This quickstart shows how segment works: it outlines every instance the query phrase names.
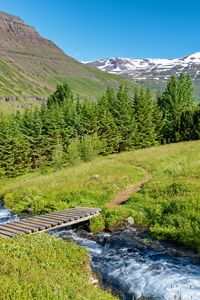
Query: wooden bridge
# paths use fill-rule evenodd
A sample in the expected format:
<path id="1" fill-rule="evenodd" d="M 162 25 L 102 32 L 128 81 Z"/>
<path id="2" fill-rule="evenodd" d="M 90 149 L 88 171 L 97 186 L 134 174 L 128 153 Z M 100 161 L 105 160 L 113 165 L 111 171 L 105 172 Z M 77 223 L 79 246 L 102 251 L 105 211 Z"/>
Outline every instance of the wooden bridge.
<path id="1" fill-rule="evenodd" d="M 35 216 L 20 220 L 7 223 L 0 225 L 0 237 L 5 237 L 3 238 L 11 237 L 15 236 L 19 234 L 33 234 L 38 232 L 47 231 L 71 225 L 80 223 L 87 220 L 99 215 L 102 210 L 98 208 L 76 207 L 68 209 L 39 216 Z"/>

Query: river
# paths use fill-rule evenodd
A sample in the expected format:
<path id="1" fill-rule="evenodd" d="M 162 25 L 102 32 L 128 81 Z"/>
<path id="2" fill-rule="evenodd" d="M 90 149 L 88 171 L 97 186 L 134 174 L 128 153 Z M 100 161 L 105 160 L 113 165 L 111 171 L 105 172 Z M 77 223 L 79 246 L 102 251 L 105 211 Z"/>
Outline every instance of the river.
<path id="1" fill-rule="evenodd" d="M 136 299 L 161 300 L 200 300 L 200 258 L 193 253 L 165 242 L 159 242 L 151 239 L 147 230 L 130 228 L 125 230 L 116 232 L 112 234 L 108 233 L 92 234 L 80 229 L 66 230 L 54 233 L 56 235 L 68 240 L 73 240 L 78 244 L 84 246 L 89 251 L 91 258 L 91 267 L 98 275 L 103 288 L 111 290 L 115 294 L 119 295 L 120 299 L 129 300 Z"/>
<path id="2" fill-rule="evenodd" d="M 151 239 L 147 230 L 132 228 L 112 233 L 105 233 L 93 234 L 79 228 L 74 229 L 65 229 L 51 232 L 55 236 L 59 236 L 66 240 L 72 240 L 84 247 L 89 251 L 91 259 L 91 268 L 98 276 L 100 284 L 103 288 L 110 290 L 124 300 L 140 299 L 157 300 L 200 300 L 200 258 L 193 253 L 182 248 L 177 247 L 169 243 L 156 241 Z M 8 209 L 0 208 L 0 223 L 16 220 L 17 216 L 12 216 Z"/>

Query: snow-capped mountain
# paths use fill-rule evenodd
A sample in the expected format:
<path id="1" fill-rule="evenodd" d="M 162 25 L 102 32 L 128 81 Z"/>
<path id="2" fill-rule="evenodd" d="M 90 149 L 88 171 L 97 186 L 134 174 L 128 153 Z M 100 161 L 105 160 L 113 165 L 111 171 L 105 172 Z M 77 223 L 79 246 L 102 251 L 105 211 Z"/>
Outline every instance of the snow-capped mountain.
<path id="1" fill-rule="evenodd" d="M 183 57 L 175 59 L 164 59 L 156 58 L 142 59 L 120 58 L 107 58 L 95 61 L 89 62 L 85 62 L 89 65 L 110 73 L 119 74 L 133 79 L 137 81 L 153 80 L 158 81 L 166 81 L 171 75 L 176 74 L 178 75 L 182 72 L 190 72 L 191 76 L 193 80 L 200 79 L 200 52 L 196 52 L 196 53 Z"/>

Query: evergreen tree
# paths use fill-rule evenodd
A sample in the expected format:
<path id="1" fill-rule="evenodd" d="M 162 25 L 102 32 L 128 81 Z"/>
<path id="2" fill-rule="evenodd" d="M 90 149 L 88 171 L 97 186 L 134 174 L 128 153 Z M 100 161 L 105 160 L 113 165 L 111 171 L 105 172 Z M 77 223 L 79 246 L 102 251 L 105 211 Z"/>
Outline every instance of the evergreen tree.
<path id="1" fill-rule="evenodd" d="M 160 103 L 160 108 L 163 113 L 164 124 L 163 131 L 163 135 L 164 139 L 168 142 L 175 142 L 181 140 L 180 129 L 180 122 L 181 116 L 184 111 L 189 109 L 192 105 L 193 101 L 193 88 L 191 79 L 189 74 L 186 79 L 184 74 L 182 73 L 178 79 L 174 76 L 171 77 L 168 82 L 165 90 L 163 93 Z"/>
<path id="2" fill-rule="evenodd" d="M 98 125 L 97 133 L 101 140 L 105 142 L 105 148 L 103 149 L 102 150 L 101 154 L 112 153 L 116 151 L 118 151 L 121 138 L 121 135 L 120 135 L 116 125 L 112 114 L 109 109 L 110 108 L 108 98 L 106 93 L 105 95 L 98 99 L 97 104 L 97 127 Z"/>
<path id="3" fill-rule="evenodd" d="M 137 132 L 135 142 L 136 147 L 141 148 L 149 147 L 155 144 L 156 142 L 156 136 L 154 120 L 154 106 L 152 96 L 150 90 L 145 91 L 141 89 L 139 95 L 137 91 L 136 90 L 135 96 L 133 102 L 133 106 L 135 111 L 135 115 L 137 127 Z"/>
<path id="4" fill-rule="evenodd" d="M 79 98 L 76 104 L 76 109 L 75 126 L 77 133 L 77 135 L 83 137 L 81 136 L 88 135 L 93 135 L 96 131 L 97 133 L 97 128 L 96 111 L 96 107 L 94 103 L 86 98 L 85 97 L 81 104 Z"/>
<path id="5" fill-rule="evenodd" d="M 58 170 L 62 168 L 63 167 L 64 159 L 64 154 L 62 144 L 60 140 L 61 139 L 57 139 L 57 141 L 55 145 L 54 149 L 52 153 L 52 165 L 54 169 L 54 170 Z"/>
<path id="6" fill-rule="evenodd" d="M 195 121 L 194 114 L 195 113 L 194 109 L 189 109 L 191 110 L 186 110 L 181 114 L 180 123 L 180 133 L 181 139 L 182 141 L 186 141 L 193 140 L 197 138 L 195 130 L 195 126 L 194 121 Z"/>
<path id="7" fill-rule="evenodd" d="M 1 120 L 0 127 L 0 165 L 1 173 L 7 176 L 11 177 L 19 175 L 24 173 L 28 171 L 30 166 L 29 161 L 29 155 L 30 151 L 29 144 L 24 135 L 20 132 L 19 125 L 15 120 L 11 120 L 13 121 L 3 122 Z"/>
<path id="8" fill-rule="evenodd" d="M 63 84 L 57 84 L 57 87 L 55 92 L 48 98 L 47 102 L 47 106 L 48 108 L 52 106 L 53 105 L 57 104 L 59 105 L 65 101 L 65 100 L 69 100 L 69 101 L 73 99 L 73 94 L 70 87 L 67 83 Z"/>
<path id="9" fill-rule="evenodd" d="M 115 124 L 117 128 L 118 135 L 120 136 L 119 146 L 118 150 L 119 152 L 127 150 L 133 148 L 136 130 L 136 124 L 133 112 L 132 105 L 132 101 L 127 89 L 128 88 L 124 86 L 120 86 L 117 93 L 116 98 L 112 97 L 112 102 L 110 103 L 112 108 L 112 114 Z"/>

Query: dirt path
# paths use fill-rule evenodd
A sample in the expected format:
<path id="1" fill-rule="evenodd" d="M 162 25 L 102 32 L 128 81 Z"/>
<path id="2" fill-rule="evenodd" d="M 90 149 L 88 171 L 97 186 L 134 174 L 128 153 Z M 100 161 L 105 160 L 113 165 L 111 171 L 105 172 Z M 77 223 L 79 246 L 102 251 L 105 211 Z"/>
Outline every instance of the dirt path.
<path id="1" fill-rule="evenodd" d="M 143 180 L 142 180 L 138 183 L 134 185 L 131 185 L 129 186 L 114 198 L 107 206 L 107 208 L 113 208 L 129 199 L 131 195 L 139 191 L 144 185 L 146 183 L 151 179 L 151 175 L 144 169 L 141 170 L 144 172 L 144 176 Z"/>

